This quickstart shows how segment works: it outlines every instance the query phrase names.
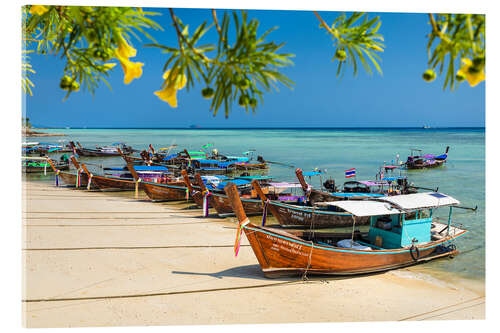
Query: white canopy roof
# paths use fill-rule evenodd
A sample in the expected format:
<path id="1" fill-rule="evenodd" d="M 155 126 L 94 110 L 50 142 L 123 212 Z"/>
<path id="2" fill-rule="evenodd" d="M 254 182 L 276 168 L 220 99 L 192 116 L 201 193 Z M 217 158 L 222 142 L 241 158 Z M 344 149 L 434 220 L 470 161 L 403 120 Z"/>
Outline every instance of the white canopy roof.
<path id="1" fill-rule="evenodd" d="M 403 195 L 391 196 L 378 198 L 381 200 L 392 203 L 401 209 L 408 210 L 427 208 L 440 207 L 445 206 L 456 205 L 460 203 L 459 201 L 445 194 L 437 192 L 429 192 L 425 193 L 419 193 Z"/>
<path id="2" fill-rule="evenodd" d="M 460 203 L 459 201 L 447 195 L 436 192 L 430 192 L 428 193 L 420 193 L 377 198 L 377 200 L 361 200 L 337 201 L 325 203 L 329 205 L 338 207 L 356 216 L 372 216 L 398 214 L 405 212 L 405 210 L 411 210 L 427 208 L 433 208 L 445 206 L 456 205 Z"/>
<path id="3" fill-rule="evenodd" d="M 399 214 L 403 212 L 398 209 L 393 207 L 388 203 L 376 201 L 365 201 L 352 200 L 348 201 L 339 201 L 324 203 L 329 205 L 338 207 L 356 216 L 373 216 L 384 215 Z"/>

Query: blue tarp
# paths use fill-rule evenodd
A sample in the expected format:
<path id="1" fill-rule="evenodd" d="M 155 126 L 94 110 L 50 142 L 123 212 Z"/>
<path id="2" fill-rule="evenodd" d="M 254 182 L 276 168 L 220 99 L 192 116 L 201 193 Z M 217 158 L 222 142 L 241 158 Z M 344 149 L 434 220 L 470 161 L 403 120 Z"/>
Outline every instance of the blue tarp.
<path id="1" fill-rule="evenodd" d="M 134 166 L 134 169 L 137 171 L 168 171 L 168 169 L 166 167 L 162 166 Z"/>
<path id="2" fill-rule="evenodd" d="M 250 181 L 241 179 L 233 179 L 233 180 L 222 182 L 218 184 L 217 189 L 224 189 L 225 185 L 226 185 L 229 183 L 233 183 L 237 186 L 239 186 L 248 184 L 252 183 Z"/>
<path id="3" fill-rule="evenodd" d="M 221 161 L 210 159 L 198 159 L 197 161 L 201 162 L 199 163 L 204 163 L 219 164 L 220 162 Z"/>
<path id="4" fill-rule="evenodd" d="M 321 172 L 313 171 L 309 172 L 303 172 L 303 175 L 306 176 L 313 176 L 322 174 Z"/>
<path id="5" fill-rule="evenodd" d="M 393 181 L 399 179 L 403 179 L 407 178 L 402 176 L 398 176 L 396 177 L 384 177 L 383 180 L 389 181 Z"/>
<path id="6" fill-rule="evenodd" d="M 249 160 L 249 158 L 248 157 L 244 157 L 230 156 L 226 156 L 227 158 L 231 160 L 235 160 L 241 162 L 248 162 Z"/>
<path id="7" fill-rule="evenodd" d="M 258 176 L 244 176 L 234 177 L 237 179 L 242 179 L 251 180 L 255 179 L 259 180 L 266 179 L 270 179 L 273 177 L 269 176 L 262 176 L 256 175 Z"/>
<path id="8" fill-rule="evenodd" d="M 171 154 L 166 157 L 162 159 L 165 161 L 169 160 L 177 156 L 177 154 Z"/>
<path id="9" fill-rule="evenodd" d="M 198 159 L 197 162 L 198 160 L 200 164 L 216 164 L 221 168 L 226 168 L 226 167 L 235 163 L 235 161 L 231 161 L 223 162 L 217 160 L 209 159 Z"/>
<path id="10" fill-rule="evenodd" d="M 440 155 L 436 157 L 434 158 L 436 159 L 446 159 L 447 158 L 447 154 L 442 154 L 444 155 Z"/>

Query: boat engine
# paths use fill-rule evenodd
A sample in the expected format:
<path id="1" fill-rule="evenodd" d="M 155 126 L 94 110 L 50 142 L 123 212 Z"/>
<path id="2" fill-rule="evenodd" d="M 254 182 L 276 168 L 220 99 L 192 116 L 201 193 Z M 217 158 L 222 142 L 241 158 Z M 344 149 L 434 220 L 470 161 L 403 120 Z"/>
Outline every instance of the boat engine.
<path id="1" fill-rule="evenodd" d="M 336 192 L 337 190 L 336 186 L 335 181 L 334 179 L 327 179 L 323 184 L 324 187 L 331 192 Z"/>

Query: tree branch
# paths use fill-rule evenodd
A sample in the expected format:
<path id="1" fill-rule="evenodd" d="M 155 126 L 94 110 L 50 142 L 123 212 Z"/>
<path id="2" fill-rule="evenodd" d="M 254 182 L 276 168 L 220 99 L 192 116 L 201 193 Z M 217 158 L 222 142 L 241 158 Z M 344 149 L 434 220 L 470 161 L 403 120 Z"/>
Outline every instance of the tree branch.
<path id="1" fill-rule="evenodd" d="M 181 42 L 181 38 L 182 40 L 193 52 L 194 53 L 205 61 L 209 62 L 212 61 L 205 56 L 205 55 L 201 54 L 194 48 L 180 31 L 180 29 L 178 25 L 177 20 L 173 11 L 172 8 L 169 8 L 169 11 L 176 30 L 179 46 L 181 50 L 182 53 L 183 51 L 183 47 Z"/>
<path id="2" fill-rule="evenodd" d="M 322 18 L 317 12 L 318 11 L 313 11 L 316 16 L 322 25 L 326 28 L 328 32 L 335 36 L 337 39 L 338 37 L 338 33 L 334 32 Z"/>
<path id="3" fill-rule="evenodd" d="M 221 38 L 222 38 L 222 32 L 218 22 L 218 19 L 217 18 L 215 9 L 212 9 L 212 13 L 215 25 L 216 25 L 216 28 Z"/>
<path id="4" fill-rule="evenodd" d="M 177 23 L 176 18 L 172 9 L 170 7 L 169 10 L 171 17 L 173 23 L 176 30 L 176 31 L 178 42 L 179 47 L 182 53 L 184 53 L 184 49 L 181 40 L 183 37 L 181 33 Z"/>
<path id="5" fill-rule="evenodd" d="M 434 33 L 441 39 L 449 43 L 450 41 L 448 37 L 446 36 L 440 31 L 438 26 L 436 22 L 432 13 L 428 13 L 433 32 Z"/>

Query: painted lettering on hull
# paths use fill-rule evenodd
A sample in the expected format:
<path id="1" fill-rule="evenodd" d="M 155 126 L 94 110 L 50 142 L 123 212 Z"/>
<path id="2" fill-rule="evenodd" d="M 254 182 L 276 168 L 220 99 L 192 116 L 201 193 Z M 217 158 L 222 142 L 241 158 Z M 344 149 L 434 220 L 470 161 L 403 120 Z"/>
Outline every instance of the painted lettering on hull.
<path id="1" fill-rule="evenodd" d="M 272 243 L 271 247 L 269 248 L 274 251 L 279 252 L 283 251 L 297 255 L 304 256 L 308 256 L 309 254 L 302 251 L 302 245 L 293 242 L 269 235 L 266 235 L 266 238 L 273 242 Z"/>

